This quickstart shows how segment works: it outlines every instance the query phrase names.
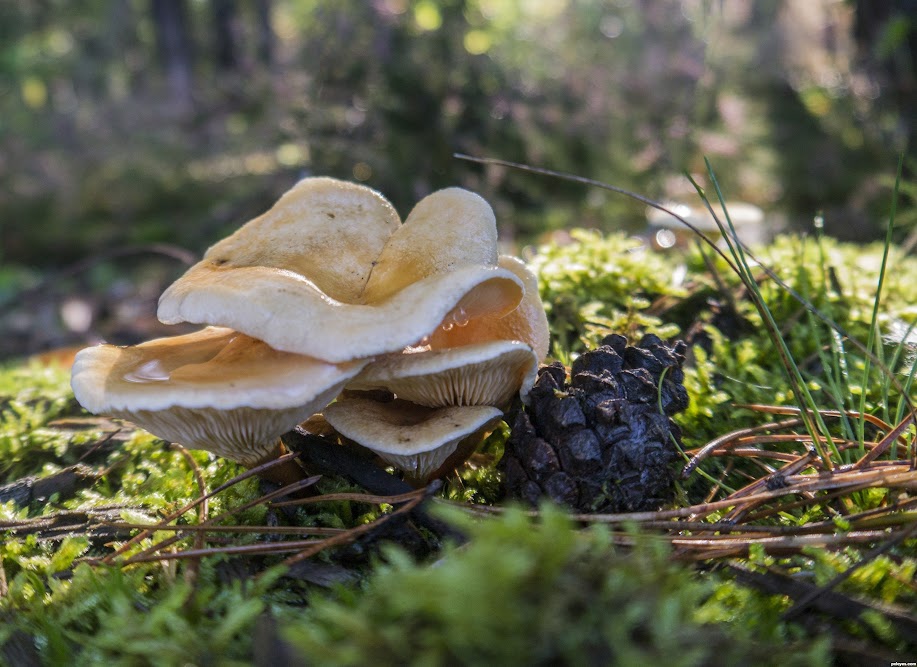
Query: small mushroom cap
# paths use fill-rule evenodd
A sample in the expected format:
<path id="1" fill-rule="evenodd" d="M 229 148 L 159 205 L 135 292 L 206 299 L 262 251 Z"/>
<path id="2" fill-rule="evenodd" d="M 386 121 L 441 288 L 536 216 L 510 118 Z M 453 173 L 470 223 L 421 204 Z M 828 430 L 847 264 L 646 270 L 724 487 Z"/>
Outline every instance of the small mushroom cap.
<path id="1" fill-rule="evenodd" d="M 424 407 L 400 400 L 382 403 L 366 399 L 352 399 L 335 402 L 324 410 L 325 419 L 343 436 L 375 452 L 387 462 L 402 470 L 415 479 L 424 480 L 437 471 L 466 439 L 479 437 L 482 433 L 496 424 L 503 415 L 499 409 L 489 406 L 476 406 L 433 408 Z"/>
<path id="2" fill-rule="evenodd" d="M 534 382 L 538 366 L 538 358 L 529 345 L 518 341 L 488 341 L 483 343 L 444 349 L 410 348 L 401 354 L 389 355 L 370 364 L 346 386 L 348 390 L 365 390 L 387 389 L 400 398 L 428 407 L 488 405 L 506 408 L 521 388 L 529 389 Z"/>
<path id="3" fill-rule="evenodd" d="M 537 278 L 520 259 L 502 254 L 499 258 L 499 268 L 512 272 L 523 283 L 525 291 L 524 297 L 517 307 L 505 316 L 494 314 L 480 317 L 466 316 L 459 320 L 453 316 L 452 320 L 445 320 L 442 326 L 431 335 L 427 341 L 432 349 L 456 347 L 489 340 L 517 340 L 528 344 L 534 351 L 539 362 L 544 360 L 549 350 L 549 328 L 543 304 L 539 294 Z"/>
<path id="4" fill-rule="evenodd" d="M 70 382 L 77 400 L 89 411 L 127 419 L 160 437 L 193 448 L 204 449 L 251 467 L 275 451 L 277 437 L 322 408 L 337 395 L 343 386 L 365 366 L 369 359 L 337 365 L 299 355 L 280 352 L 249 336 L 225 328 L 209 327 L 195 333 L 150 341 L 134 347 L 102 345 L 82 350 L 76 356 Z"/>
<path id="5" fill-rule="evenodd" d="M 467 265 L 496 267 L 498 258 L 496 221 L 490 205 L 480 196 L 464 189 L 453 187 L 434 192 L 417 203 L 402 225 L 387 241 L 375 264 L 364 294 L 365 302 L 374 302 L 386 299 L 412 283 L 433 275 L 450 272 Z"/>
<path id="6" fill-rule="evenodd" d="M 335 431 L 321 413 L 316 413 L 298 425 L 298 429 L 311 435 L 320 436 L 335 436 Z"/>

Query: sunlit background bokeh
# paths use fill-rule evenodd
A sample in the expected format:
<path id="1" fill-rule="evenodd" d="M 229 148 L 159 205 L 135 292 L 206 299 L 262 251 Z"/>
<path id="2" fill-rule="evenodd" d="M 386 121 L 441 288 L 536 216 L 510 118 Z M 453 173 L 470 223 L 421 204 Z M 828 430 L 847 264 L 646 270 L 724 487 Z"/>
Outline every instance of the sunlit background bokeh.
<path id="1" fill-rule="evenodd" d="M 330 175 L 366 183 L 386 194 L 404 216 L 417 199 L 442 186 L 460 185 L 477 191 L 493 202 L 503 242 L 519 247 L 555 230 L 581 226 L 640 233 L 648 225 L 644 206 L 603 190 L 454 158 L 455 153 L 501 158 L 598 179 L 656 199 L 698 204 L 685 172 L 706 182 L 704 158 L 709 159 L 729 200 L 758 206 L 769 229 L 809 230 L 818 218 L 826 232 L 847 239 L 875 239 L 884 232 L 897 157 L 911 145 L 917 116 L 917 5 L 910 0 L 440 0 L 94 0 L 87 2 L 13 0 L 0 3 L 0 299 L 23 309 L 22 291 L 74 262 L 123 249 L 164 242 L 196 254 L 270 205 L 283 191 L 305 175 Z M 119 269 L 94 267 L 75 288 L 118 285 Z M 900 237 L 906 239 L 915 222 L 912 186 L 900 196 Z M 143 291 L 143 282 L 132 278 L 119 289 Z M 906 181 L 913 183 L 913 157 L 909 157 Z M 24 334 L 35 337 L 33 316 Z"/>

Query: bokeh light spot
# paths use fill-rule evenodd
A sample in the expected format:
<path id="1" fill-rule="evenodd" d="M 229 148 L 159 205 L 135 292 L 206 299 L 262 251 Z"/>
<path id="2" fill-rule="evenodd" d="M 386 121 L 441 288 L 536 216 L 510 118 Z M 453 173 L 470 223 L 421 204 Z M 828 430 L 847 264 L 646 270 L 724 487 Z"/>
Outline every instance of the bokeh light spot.
<path id="1" fill-rule="evenodd" d="M 426 31 L 433 31 L 439 29 L 442 24 L 442 16 L 437 6 L 433 2 L 423 1 L 417 4 L 414 9 L 414 20 L 419 29 Z"/>
<path id="2" fill-rule="evenodd" d="M 675 233 L 668 229 L 661 229 L 656 232 L 655 237 L 655 243 L 658 248 L 663 249 L 668 249 L 675 246 L 677 239 Z"/>
<path id="3" fill-rule="evenodd" d="M 39 109 L 45 106 L 48 97 L 47 88 L 44 82 L 40 79 L 36 77 L 26 77 L 21 85 L 21 93 L 24 101 L 27 106 L 33 109 Z"/>
<path id="4" fill-rule="evenodd" d="M 359 181 L 367 181 L 372 175 L 372 168 L 366 162 L 359 162 L 354 165 L 352 172 L 355 179 Z"/>
<path id="5" fill-rule="evenodd" d="M 491 37 L 487 32 L 480 30 L 471 30 L 465 34 L 464 41 L 464 48 L 469 54 L 476 55 L 480 55 L 485 53 L 492 47 L 492 41 Z"/>
<path id="6" fill-rule="evenodd" d="M 308 162 L 309 156 L 308 149 L 304 146 L 293 143 L 285 143 L 276 148 L 276 158 L 278 163 L 285 167 L 292 167 L 299 166 Z"/>

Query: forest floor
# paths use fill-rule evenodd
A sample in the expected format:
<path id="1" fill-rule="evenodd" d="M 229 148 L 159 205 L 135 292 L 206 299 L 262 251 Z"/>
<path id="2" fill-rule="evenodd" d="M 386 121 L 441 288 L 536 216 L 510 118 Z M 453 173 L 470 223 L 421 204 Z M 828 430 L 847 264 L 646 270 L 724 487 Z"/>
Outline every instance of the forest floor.
<path id="1" fill-rule="evenodd" d="M 0 658 L 6 664 L 493 664 L 643 664 L 662 659 L 675 664 L 860 664 L 917 660 L 917 479 L 914 398 L 917 261 L 890 245 L 854 246 L 824 238 L 780 237 L 745 260 L 695 247 L 655 254 L 635 239 L 580 230 L 531 253 L 552 330 L 552 356 L 571 371 L 613 331 L 635 346 L 649 332 L 666 341 L 686 340 L 683 383 L 690 404 L 673 416 L 683 447 L 672 467 L 671 497 L 653 509 L 594 512 L 545 504 L 528 508 L 507 495 L 504 457 L 512 443 L 509 417 L 453 475 L 416 490 L 353 450 L 293 432 L 282 440 L 317 476 L 302 482 L 298 499 L 223 459 L 163 442 L 125 422 L 85 414 L 69 392 L 66 350 L 8 364 L 0 373 Z M 150 309 L 150 295 L 183 264 L 171 256 L 123 301 L 123 313 Z M 78 293 L 53 303 L 84 302 L 83 315 L 114 312 Z M 158 329 L 153 324 L 130 334 L 144 338 Z M 574 391 L 562 381 L 557 396 Z"/>

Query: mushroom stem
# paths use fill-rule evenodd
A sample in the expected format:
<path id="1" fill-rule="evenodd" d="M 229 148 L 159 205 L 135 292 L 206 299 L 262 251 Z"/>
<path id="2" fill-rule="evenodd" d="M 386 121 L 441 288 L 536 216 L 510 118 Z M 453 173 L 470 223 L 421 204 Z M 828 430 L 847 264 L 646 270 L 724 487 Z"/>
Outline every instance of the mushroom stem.
<path id="1" fill-rule="evenodd" d="M 444 461 L 442 465 L 425 479 L 416 478 L 407 474 L 405 480 L 417 488 L 424 486 L 434 479 L 440 479 L 452 474 L 467 461 L 493 429 L 495 425 L 489 422 L 486 426 L 465 438 L 460 442 L 453 453 Z"/>

